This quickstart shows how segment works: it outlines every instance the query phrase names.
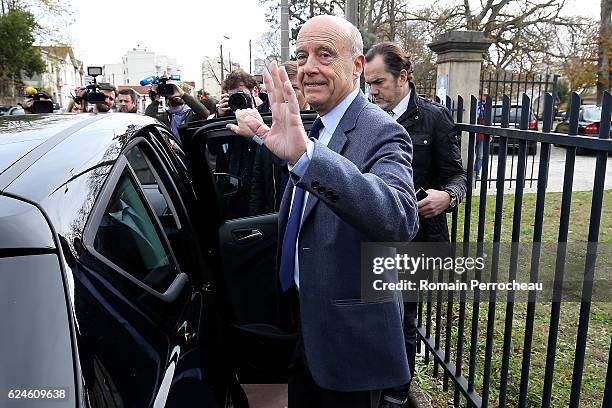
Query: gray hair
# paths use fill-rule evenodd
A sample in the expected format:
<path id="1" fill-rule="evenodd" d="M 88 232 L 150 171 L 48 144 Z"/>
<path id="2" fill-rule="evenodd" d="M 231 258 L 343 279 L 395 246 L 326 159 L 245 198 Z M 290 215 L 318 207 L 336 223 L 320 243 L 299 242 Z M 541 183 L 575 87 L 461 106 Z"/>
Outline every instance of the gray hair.
<path id="1" fill-rule="evenodd" d="M 351 27 L 350 31 L 351 51 L 351 57 L 354 58 L 363 53 L 363 41 L 362 36 L 360 32 L 354 25 L 349 23 Z"/>

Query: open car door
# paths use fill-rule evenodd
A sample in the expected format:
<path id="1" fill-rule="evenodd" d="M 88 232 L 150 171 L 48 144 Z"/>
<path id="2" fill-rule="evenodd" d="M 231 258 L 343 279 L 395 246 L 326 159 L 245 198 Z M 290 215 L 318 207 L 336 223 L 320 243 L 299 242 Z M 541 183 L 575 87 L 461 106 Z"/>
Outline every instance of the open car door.
<path id="1" fill-rule="evenodd" d="M 190 165 L 197 190 L 209 183 L 211 169 L 220 210 L 218 226 L 218 260 L 220 265 L 217 282 L 225 326 L 224 338 L 241 384 L 287 383 L 288 367 L 292 359 L 297 338 L 295 325 L 290 322 L 286 301 L 280 291 L 276 268 L 277 248 L 277 208 L 282 192 L 274 179 L 265 180 L 266 186 L 276 190 L 270 192 L 276 207 L 254 211 L 251 196 L 253 184 L 259 182 L 253 179 L 253 168 L 263 148 L 250 139 L 238 136 L 225 128 L 228 123 L 236 123 L 233 117 L 191 123 L 181 130 L 181 138 L 190 159 Z M 315 112 L 301 114 L 307 131 L 317 117 Z M 271 114 L 263 114 L 264 120 L 271 126 Z M 199 197 L 210 196 L 204 191 L 197 191 Z"/>

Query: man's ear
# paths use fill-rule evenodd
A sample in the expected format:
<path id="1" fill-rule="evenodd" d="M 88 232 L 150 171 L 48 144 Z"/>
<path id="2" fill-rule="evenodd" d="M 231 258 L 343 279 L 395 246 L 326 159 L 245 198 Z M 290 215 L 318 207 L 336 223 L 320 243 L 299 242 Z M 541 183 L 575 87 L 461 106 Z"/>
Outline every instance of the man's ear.
<path id="1" fill-rule="evenodd" d="M 365 55 L 361 54 L 354 58 L 354 73 L 355 79 L 359 78 L 363 72 L 363 71 L 365 64 Z"/>
<path id="2" fill-rule="evenodd" d="M 408 71 L 404 69 L 402 69 L 399 74 L 399 76 L 400 82 L 404 83 L 408 82 Z"/>

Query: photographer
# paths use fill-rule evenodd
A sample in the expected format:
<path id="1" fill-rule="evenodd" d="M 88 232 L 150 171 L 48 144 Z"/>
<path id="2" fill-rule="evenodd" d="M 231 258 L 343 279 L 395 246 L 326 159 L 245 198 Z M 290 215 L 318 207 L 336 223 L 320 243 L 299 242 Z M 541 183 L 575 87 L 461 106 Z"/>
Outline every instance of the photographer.
<path id="1" fill-rule="evenodd" d="M 172 86 L 174 93 L 166 98 L 168 107 L 165 112 L 158 113 L 160 101 L 157 92 L 157 85 L 153 85 L 149 94 L 151 98 L 152 102 L 145 110 L 146 115 L 156 118 L 170 128 L 172 132 L 180 142 L 180 137 L 178 131 L 178 127 L 182 124 L 197 120 L 205 120 L 209 117 L 209 112 L 204 105 L 188 94 L 183 91 L 180 87 L 175 84 L 167 84 Z"/>
<path id="2" fill-rule="evenodd" d="M 118 92 L 118 98 L 117 96 L 119 107 L 119 112 L 126 113 L 137 113 L 138 109 L 137 104 L 138 97 L 136 93 L 133 89 L 123 89 Z"/>
<path id="3" fill-rule="evenodd" d="M 73 96 L 67 107 L 66 112 L 71 113 L 81 113 L 86 111 L 86 98 L 85 100 L 86 88 L 84 87 L 77 87 L 75 90 L 75 95 L 77 96 Z"/>
<path id="4" fill-rule="evenodd" d="M 234 105 L 235 109 L 256 108 L 261 113 L 271 111 L 266 93 L 261 93 L 257 82 L 253 76 L 241 69 L 237 69 L 228 74 L 221 86 L 223 92 L 217 108 L 217 116 L 222 117 L 235 114 L 230 105 Z M 243 98 L 232 97 L 233 103 L 230 103 L 230 98 L 237 93 L 244 94 Z"/>
<path id="5" fill-rule="evenodd" d="M 112 84 L 106 83 L 100 83 L 99 86 L 100 92 L 105 95 L 105 101 L 102 103 L 94 103 L 94 112 L 102 113 L 106 113 L 110 111 L 114 107 L 115 99 L 117 95 L 116 88 Z"/>
<path id="6" fill-rule="evenodd" d="M 25 112 L 29 114 L 38 113 L 43 113 L 35 111 L 34 106 L 34 101 L 48 101 L 53 102 L 52 97 L 48 91 L 44 90 L 37 90 L 29 86 L 26 90 L 27 97 L 23 104 L 20 104 L 23 108 Z"/>

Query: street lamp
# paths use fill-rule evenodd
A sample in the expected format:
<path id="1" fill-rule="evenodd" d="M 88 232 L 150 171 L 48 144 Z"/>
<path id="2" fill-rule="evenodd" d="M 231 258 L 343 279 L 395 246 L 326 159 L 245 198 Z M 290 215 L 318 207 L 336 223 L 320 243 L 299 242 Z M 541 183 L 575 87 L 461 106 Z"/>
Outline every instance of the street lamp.
<path id="1" fill-rule="evenodd" d="M 225 80 L 224 79 L 225 74 L 224 69 L 223 50 L 223 39 L 225 39 L 229 40 L 230 38 L 229 36 L 223 35 L 223 38 L 221 39 L 220 48 L 220 53 L 221 73 L 221 81 Z"/>

